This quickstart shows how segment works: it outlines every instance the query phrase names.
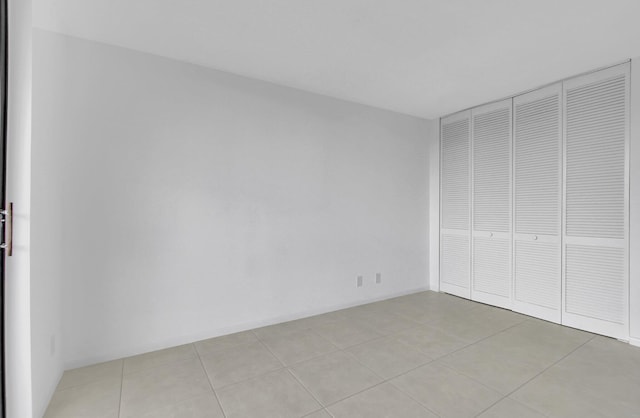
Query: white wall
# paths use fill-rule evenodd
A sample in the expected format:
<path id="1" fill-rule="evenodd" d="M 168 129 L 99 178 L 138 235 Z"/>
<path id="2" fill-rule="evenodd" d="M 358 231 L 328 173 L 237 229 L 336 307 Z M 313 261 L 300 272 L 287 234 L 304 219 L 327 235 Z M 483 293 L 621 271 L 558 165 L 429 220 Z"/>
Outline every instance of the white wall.
<path id="1" fill-rule="evenodd" d="M 70 367 L 137 353 L 426 288 L 428 284 L 428 132 L 432 122 L 298 91 L 133 51 L 37 30 L 34 43 L 34 160 L 34 224 L 42 229 L 33 233 L 52 253 L 40 256 L 38 270 L 62 281 L 62 338 L 64 365 Z M 375 272 L 382 272 L 383 284 L 374 285 Z M 364 287 L 356 288 L 356 275 L 364 275 Z"/>
<path id="2" fill-rule="evenodd" d="M 5 347 L 6 373 L 5 386 L 8 417 L 31 417 L 33 402 L 40 401 L 38 394 L 32 397 L 32 382 L 41 377 L 40 370 L 34 370 L 34 375 L 32 380 L 31 353 L 30 270 L 30 175 L 31 163 L 30 158 L 31 136 L 31 66 L 32 50 L 31 27 L 31 0 L 8 0 L 8 25 L 9 29 L 8 62 L 7 169 L 7 201 L 14 202 L 14 256 L 6 258 L 5 299 Z M 32 321 L 38 323 L 39 315 Z"/>
<path id="3" fill-rule="evenodd" d="M 61 292 L 64 274 L 62 270 L 62 235 L 61 190 L 63 186 L 55 176 L 60 162 L 56 157 L 60 155 L 54 140 L 45 147 L 40 145 L 48 136 L 49 132 L 41 130 L 50 124 L 35 121 L 45 121 L 50 116 L 49 107 L 56 107 L 57 103 L 39 101 L 39 91 L 49 87 L 38 84 L 43 80 L 34 76 L 33 85 L 34 95 L 33 110 L 32 174 L 31 223 L 31 319 L 32 365 L 33 375 L 34 417 L 42 417 L 63 372 L 63 365 L 61 345 Z M 41 57 L 34 53 L 33 61 L 34 75 L 43 64 Z"/>
<path id="4" fill-rule="evenodd" d="M 427 137 L 429 145 L 428 150 L 429 178 L 429 231 L 432 231 L 429 235 L 429 289 L 435 291 L 440 291 L 439 272 L 439 262 L 440 200 L 440 131 L 439 120 L 435 120 L 430 123 L 427 133 Z"/>
<path id="5" fill-rule="evenodd" d="M 630 245 L 629 251 L 630 257 L 630 343 L 640 346 L 640 226 L 640 57 L 632 60 L 631 67 L 631 120 L 630 143 Z"/>

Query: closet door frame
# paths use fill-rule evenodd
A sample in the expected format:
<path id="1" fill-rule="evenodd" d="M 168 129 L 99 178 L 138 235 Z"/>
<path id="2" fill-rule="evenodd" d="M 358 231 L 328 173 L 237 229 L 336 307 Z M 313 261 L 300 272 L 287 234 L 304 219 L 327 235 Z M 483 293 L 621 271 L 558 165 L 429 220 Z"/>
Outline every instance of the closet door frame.
<path id="1" fill-rule="evenodd" d="M 471 300 L 471 222 L 472 168 L 471 164 L 472 158 L 472 152 L 471 131 L 472 127 L 471 114 L 471 110 L 466 110 L 440 119 L 440 188 L 439 186 L 440 200 L 439 245 L 440 246 L 439 257 L 440 274 L 439 275 L 440 291 Z M 442 170 L 444 169 L 443 159 L 444 155 L 443 136 L 443 132 L 442 125 L 458 121 L 468 119 L 468 137 L 469 157 L 467 162 L 469 167 L 468 180 L 468 230 L 444 228 L 444 224 L 443 207 L 443 184 L 444 178 Z M 468 243 L 467 249 L 469 256 L 466 261 L 467 267 L 467 284 L 466 288 L 450 283 L 442 281 L 445 264 L 442 259 L 444 252 L 442 247 L 444 242 L 445 235 L 454 235 L 467 237 Z"/>
<path id="2" fill-rule="evenodd" d="M 628 341 L 629 336 L 629 181 L 630 113 L 630 68 L 629 63 L 625 63 L 592 73 L 570 79 L 563 82 L 562 106 L 563 110 L 563 180 L 562 241 L 562 324 L 568 326 Z M 573 88 L 605 80 L 624 74 L 625 76 L 625 107 L 624 186 L 624 239 L 610 238 L 580 237 L 567 236 L 567 135 L 567 91 Z M 568 245 L 597 246 L 624 249 L 624 314 L 625 319 L 623 324 L 616 323 L 567 312 L 566 258 Z"/>
<path id="3" fill-rule="evenodd" d="M 471 249 L 470 253 L 471 299 L 475 301 L 507 309 L 512 309 L 513 295 L 513 267 L 512 263 L 513 253 L 512 249 L 513 233 L 513 98 L 510 98 L 475 107 L 471 110 L 470 167 L 471 184 L 470 193 L 470 210 L 471 214 L 470 227 L 470 243 Z M 509 151 L 508 153 L 510 169 L 509 174 L 510 178 L 509 191 L 509 232 L 487 231 L 476 231 L 475 228 L 475 173 L 475 158 L 474 151 L 475 147 L 474 128 L 476 115 L 488 113 L 505 107 L 509 107 L 510 140 L 508 141 Z M 476 290 L 475 289 L 474 265 L 475 239 L 477 238 L 502 239 L 509 242 L 509 251 L 508 258 L 509 272 L 508 291 L 506 297 Z"/>
<path id="4" fill-rule="evenodd" d="M 563 134 L 564 130 L 563 82 L 559 82 L 513 98 L 513 126 L 512 149 L 512 222 L 513 245 L 512 250 L 512 284 L 513 310 L 531 316 L 560 324 L 563 310 L 562 303 L 562 253 L 564 249 L 562 240 L 563 236 L 564 172 L 563 163 L 564 157 Z M 516 132 L 517 127 L 516 108 L 519 102 L 526 103 L 551 97 L 555 94 L 558 96 L 559 119 L 558 128 L 558 183 L 559 205 L 557 215 L 558 228 L 556 237 L 544 234 L 518 233 L 516 223 L 516 153 L 517 149 Z M 558 257 L 557 308 L 555 309 L 518 300 L 516 293 L 517 284 L 516 279 L 517 270 L 516 259 L 516 241 L 530 242 L 553 243 L 558 244 Z"/>

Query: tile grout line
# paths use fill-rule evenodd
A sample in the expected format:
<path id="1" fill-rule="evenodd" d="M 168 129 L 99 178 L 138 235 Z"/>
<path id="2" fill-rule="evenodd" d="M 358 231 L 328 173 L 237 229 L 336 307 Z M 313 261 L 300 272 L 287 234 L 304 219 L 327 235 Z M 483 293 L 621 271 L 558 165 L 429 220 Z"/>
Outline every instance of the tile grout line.
<path id="1" fill-rule="evenodd" d="M 538 377 L 551 368 L 555 366 L 559 363 L 590 342 L 598 336 L 596 334 L 592 334 L 591 338 L 590 338 L 550 365 L 535 375 L 525 382 L 515 388 L 505 395 L 500 399 L 476 415 L 477 417 L 491 408 L 503 400 L 510 397 L 514 393 Z M 514 401 L 522 403 L 525 406 L 545 416 L 546 415 L 534 407 L 516 400 Z"/>
<path id="2" fill-rule="evenodd" d="M 264 347 L 279 361 L 283 364 L 285 370 L 289 375 L 293 377 L 294 380 L 298 382 L 305 391 L 321 406 L 321 410 L 326 409 L 324 404 L 318 399 L 316 397 L 303 383 L 289 368 L 289 367 L 285 365 L 269 348 L 262 340 L 259 340 Z M 319 410 L 312 412 L 313 414 Z"/>
<path id="3" fill-rule="evenodd" d="M 287 365 L 277 356 L 272 351 L 260 337 L 252 330 L 250 330 L 263 347 L 268 351 L 281 363 L 283 367 L 237 382 L 232 383 L 227 386 L 244 382 L 264 376 L 266 374 L 284 369 L 291 374 L 312 397 L 324 408 L 321 408 L 329 413 L 328 408 L 329 407 L 381 385 L 385 383 L 389 383 L 397 390 L 414 401 L 422 407 L 437 416 L 440 416 L 404 391 L 393 384 L 391 380 L 398 378 L 428 364 L 436 363 L 456 373 L 458 373 L 494 391 L 494 389 L 475 379 L 462 373 L 439 361 L 444 357 L 479 343 L 487 339 L 520 325 L 529 320 L 526 316 L 523 320 L 453 351 L 445 354 L 434 359 L 422 350 L 412 344 L 400 342 L 403 345 L 415 349 L 430 358 L 430 361 L 417 366 L 398 375 L 386 379 L 358 360 L 357 356 L 347 351 L 352 348 L 376 341 L 381 341 L 386 339 L 397 338 L 397 334 L 409 330 L 429 325 L 429 323 L 420 323 L 416 322 L 416 325 L 390 334 L 384 335 L 350 346 L 343 348 L 338 347 L 330 340 L 316 332 L 313 327 L 305 328 L 291 332 L 291 334 L 308 331 L 328 341 L 337 348 L 331 352 L 322 354 Z M 357 361 L 357 362 L 375 375 L 383 380 L 376 384 L 326 405 L 319 401 L 313 394 L 297 377 L 289 368 L 298 364 L 318 358 L 336 352 L 342 352 Z M 447 335 L 460 339 L 444 331 L 437 329 Z M 288 334 L 278 336 L 285 339 Z M 351 319 L 347 317 L 338 322 Z M 196 346 L 196 352 L 200 355 L 198 351 Z M 466 310 L 477 308 L 475 307 Z"/>
<path id="4" fill-rule="evenodd" d="M 281 365 L 280 367 L 260 373 L 257 375 L 253 376 L 229 383 L 224 384 L 218 387 L 218 389 L 226 388 L 230 386 L 246 382 L 263 376 L 267 374 L 282 370 L 287 368 L 280 359 L 271 352 L 265 345 L 261 340 L 257 339 L 256 341 L 242 343 L 231 347 L 220 350 L 217 350 L 201 354 L 206 356 L 212 354 L 228 351 L 234 350 L 238 347 L 251 345 L 254 344 L 259 344 L 268 350 Z M 213 386 L 210 380 L 205 367 L 205 372 L 207 376 L 214 391 L 216 390 Z M 199 358 L 201 356 L 196 347 L 196 351 Z M 200 359 L 201 363 L 204 369 L 204 365 L 201 358 Z M 299 362 L 307 361 L 308 360 L 303 360 Z M 247 332 L 252 330 L 248 330 Z"/>
<path id="5" fill-rule="evenodd" d="M 516 327 L 522 324 L 529 319 L 525 319 L 517 323 L 487 336 L 468 344 L 463 347 L 459 348 L 439 357 L 434 360 L 439 360 L 442 358 L 458 352 L 464 349 L 468 348 L 472 346 L 480 343 L 488 339 L 498 335 Z M 445 331 L 441 331 L 450 336 L 454 336 L 450 334 Z M 455 337 L 459 339 L 461 338 Z"/>
<path id="6" fill-rule="evenodd" d="M 326 409 L 341 402 L 356 396 L 362 393 L 386 383 L 390 384 L 398 391 L 411 399 L 419 405 L 430 412 L 439 417 L 440 416 L 423 404 L 396 386 L 390 381 L 409 373 L 419 368 L 432 363 L 433 359 L 400 374 L 389 378 L 384 378 L 374 371 L 369 367 L 358 360 L 356 356 L 343 350 L 340 350 L 348 356 L 356 360 L 356 362 L 364 367 L 376 376 L 382 379 L 382 381 L 376 384 L 361 390 L 350 395 L 335 401 L 325 406 Z"/>
<path id="7" fill-rule="evenodd" d="M 439 418 L 441 417 L 441 415 L 437 413 L 421 402 L 413 397 L 412 395 L 407 393 L 397 386 L 390 381 L 388 383 L 401 393 L 403 394 L 415 402 L 420 406 L 435 416 Z M 402 376 L 400 375 L 401 376 L 396 376 L 398 377 Z"/>
<path id="8" fill-rule="evenodd" d="M 553 366 L 593 339 L 596 335 L 594 334 L 586 341 L 546 368 L 506 395 L 502 395 L 502 392 L 488 385 L 474 377 L 468 375 L 441 361 L 443 358 L 482 342 L 490 338 L 498 335 L 523 324 L 526 322 L 537 318 L 531 317 L 527 317 L 526 319 L 520 322 L 477 341 L 434 359 L 434 362 L 438 362 L 438 364 L 454 372 L 466 377 L 487 388 L 503 396 L 479 414 L 481 414 L 505 398 L 509 396 L 514 392 L 541 374 L 549 368 Z"/>
<path id="9" fill-rule="evenodd" d="M 444 357 L 479 343 L 487 339 L 520 325 L 528 320 L 526 317 L 525 319 L 513 325 L 460 348 L 451 352 L 436 358 L 434 358 L 430 361 L 407 371 L 401 374 L 385 380 L 377 385 L 359 392 L 350 396 L 345 399 L 356 395 L 381 384 L 388 382 L 395 388 L 408 397 L 416 402 L 424 408 L 438 416 L 440 416 L 421 402 L 411 396 L 400 388 L 393 384 L 392 380 L 405 375 L 421 367 L 435 363 L 448 369 L 454 372 L 462 375 L 489 389 L 498 393 L 496 390 L 477 380 L 463 374 L 441 362 L 439 360 Z M 417 347 L 407 343 L 402 343 L 405 345 L 416 349 L 431 358 L 428 354 L 421 350 Z M 354 357 L 358 362 L 378 376 L 380 376 L 367 366 L 363 364 L 354 355 Z M 442 331 L 447 335 L 452 336 L 452 335 Z"/>
<path id="10" fill-rule="evenodd" d="M 345 350 L 360 346 L 376 341 L 380 341 L 386 339 L 395 338 L 399 333 L 410 330 L 418 328 L 424 326 L 420 324 L 418 324 L 418 325 L 400 330 L 389 334 L 379 336 L 381 337 L 376 337 L 372 339 L 368 340 L 352 345 L 342 348 L 337 347 L 341 350 Z"/>
<path id="11" fill-rule="evenodd" d="M 463 350 L 488 339 L 504 332 L 520 325 L 529 319 L 526 319 L 522 321 L 508 327 L 504 329 L 484 337 L 476 341 L 468 343 L 460 338 L 445 331 L 436 328 L 434 329 L 450 337 L 452 337 L 466 344 L 459 348 L 447 353 L 434 357 L 428 353 L 417 346 L 407 342 L 397 341 L 406 346 L 411 347 L 432 358 L 432 361 L 438 361 L 445 357 Z"/>
<path id="12" fill-rule="evenodd" d="M 207 378 L 207 380 L 216 400 L 219 407 L 225 418 L 227 416 L 222 405 L 215 389 L 214 388 L 208 373 L 201 358 L 200 353 L 195 344 L 196 343 L 193 343 L 195 351 L 196 351 L 198 359 L 205 374 Z"/>
<path id="13" fill-rule="evenodd" d="M 329 406 L 341 401 L 349 398 L 355 395 L 377 386 L 385 382 L 381 382 L 349 396 L 336 401 L 326 405 L 319 400 L 312 392 L 293 372 L 287 365 L 285 368 L 292 376 L 309 394 L 315 400 L 323 407 L 321 408 L 326 410 Z M 344 350 L 338 347 L 339 348 L 335 351 L 318 356 L 312 359 L 306 360 L 296 363 L 297 364 L 314 359 L 338 352 L 341 352 L 350 357 L 352 356 Z M 367 367 L 363 365 L 363 366 L 373 373 L 378 377 L 380 376 Z M 271 352 L 268 347 L 264 346 Z M 355 360 L 360 364 L 360 361 Z M 272 355 L 276 355 L 272 353 Z"/>
<path id="14" fill-rule="evenodd" d="M 122 408 L 122 398 L 124 382 L 124 371 L 125 359 L 122 359 L 121 376 L 121 382 L 120 393 L 118 411 L 118 417 L 121 418 Z"/>
<path id="15" fill-rule="evenodd" d="M 300 384 L 303 389 L 321 406 L 321 410 L 325 410 L 327 408 L 326 407 L 312 392 L 289 368 L 286 368 L 287 374 L 288 372 L 290 376 L 292 376 L 294 380 Z M 318 410 L 313 412 L 312 413 L 318 412 Z"/>
<path id="16" fill-rule="evenodd" d="M 260 345 L 264 348 L 280 363 L 282 367 L 280 368 L 287 368 L 287 366 L 278 356 L 274 354 L 270 348 L 261 340 L 259 340 Z"/>
<path id="17" fill-rule="evenodd" d="M 327 338 L 321 335 L 313 328 L 309 328 L 307 331 L 330 343 L 332 346 L 336 348 L 336 350 L 341 350 L 341 348 L 337 346 L 337 345 Z"/>
<path id="18" fill-rule="evenodd" d="M 456 352 L 485 340 L 519 325 L 528 320 L 527 318 L 513 325 L 502 330 L 498 331 L 483 338 L 437 358 L 433 358 L 423 351 L 416 347 L 410 344 L 402 343 L 402 344 L 413 348 L 428 356 L 431 360 L 393 377 L 386 379 L 381 376 L 370 368 L 359 361 L 356 356 L 346 351 L 353 347 L 393 337 L 405 330 L 418 328 L 429 324 L 416 322 L 416 325 L 388 335 L 383 335 L 367 341 L 343 348 L 336 346 L 337 350 L 329 353 L 322 354 L 312 358 L 299 361 L 288 366 L 274 354 L 254 330 L 250 330 L 263 347 L 273 355 L 283 366 L 282 368 L 270 371 L 257 376 L 227 385 L 228 386 L 248 381 L 279 370 L 286 369 L 319 404 L 326 410 L 331 406 L 369 390 L 385 383 L 390 383 L 393 387 L 425 409 L 437 416 L 440 416 L 417 400 L 393 384 L 391 380 L 395 379 L 426 365 L 433 363 L 445 356 Z M 295 375 L 288 367 L 315 359 L 336 352 L 342 352 L 352 358 L 358 363 L 375 375 L 383 380 L 376 384 L 326 405 L 319 401 L 313 394 Z M 291 334 L 304 331 L 310 331 L 329 341 L 335 346 L 335 344 L 315 331 L 312 326 L 295 331 L 292 331 Z M 478 308 L 474 306 L 464 311 Z M 351 319 L 347 317 L 338 322 Z M 453 336 L 443 331 L 442 331 L 445 335 Z M 279 337 L 286 337 L 286 335 L 282 335 Z M 485 386 L 482 382 L 477 382 Z"/>
<path id="19" fill-rule="evenodd" d="M 293 372 L 287 365 L 285 368 L 290 375 L 295 379 L 322 408 L 322 410 L 326 410 L 329 414 L 333 416 L 333 414 L 329 412 L 327 408 L 332 405 L 356 395 L 379 385 L 385 382 L 384 381 L 353 394 L 326 405 L 317 398 L 313 393 Z M 352 356 L 351 354 L 346 352 L 345 349 L 336 346 L 337 350 L 332 352 L 323 354 L 308 360 L 305 360 L 294 364 L 297 364 L 314 359 L 338 352 L 342 352 L 343 353 L 351 358 Z M 368 369 L 370 371 L 376 376 L 381 378 L 378 374 L 366 366 L 361 364 L 356 358 L 357 363 Z M 268 351 L 277 358 L 265 344 L 260 340 Z M 328 341 L 330 342 L 335 346 L 332 341 Z"/>

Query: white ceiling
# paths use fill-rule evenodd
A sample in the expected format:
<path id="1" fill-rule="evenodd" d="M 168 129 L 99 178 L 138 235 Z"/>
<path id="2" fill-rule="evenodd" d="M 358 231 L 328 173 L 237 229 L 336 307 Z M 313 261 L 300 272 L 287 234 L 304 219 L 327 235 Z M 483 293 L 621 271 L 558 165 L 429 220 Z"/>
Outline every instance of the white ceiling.
<path id="1" fill-rule="evenodd" d="M 507 96 L 569 76 L 640 55 L 640 0 L 258 0 L 34 0 L 34 25 L 41 28 L 160 55 L 275 83 L 425 118 L 432 118 Z"/>

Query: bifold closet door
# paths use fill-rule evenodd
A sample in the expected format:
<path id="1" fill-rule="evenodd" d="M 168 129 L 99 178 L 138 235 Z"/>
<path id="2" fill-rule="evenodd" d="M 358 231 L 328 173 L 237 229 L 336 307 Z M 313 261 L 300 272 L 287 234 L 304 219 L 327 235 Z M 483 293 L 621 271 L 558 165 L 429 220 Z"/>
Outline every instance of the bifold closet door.
<path id="1" fill-rule="evenodd" d="M 506 308 L 511 308 L 512 270 L 511 256 L 512 238 L 511 234 L 512 220 L 511 215 L 512 193 L 511 179 L 512 175 L 511 154 L 512 132 L 512 99 L 479 107 L 472 110 L 472 214 L 472 284 L 471 299 Z"/>
<path id="2" fill-rule="evenodd" d="M 628 338 L 628 177 L 629 111 L 629 65 L 625 64 L 564 82 L 563 97 L 566 115 L 564 125 L 565 147 L 564 151 L 565 185 L 563 291 L 562 324 L 618 338 Z"/>
<path id="3" fill-rule="evenodd" d="M 557 323 L 561 322 L 561 246 L 562 136 L 562 83 L 529 93 L 514 98 L 514 240 L 513 249 L 514 269 L 513 310 Z"/>
<path id="4" fill-rule="evenodd" d="M 470 299 L 470 147 L 470 112 L 466 111 L 450 116 L 441 120 L 441 160 L 440 257 L 440 289 L 445 292 Z"/>

